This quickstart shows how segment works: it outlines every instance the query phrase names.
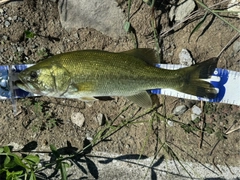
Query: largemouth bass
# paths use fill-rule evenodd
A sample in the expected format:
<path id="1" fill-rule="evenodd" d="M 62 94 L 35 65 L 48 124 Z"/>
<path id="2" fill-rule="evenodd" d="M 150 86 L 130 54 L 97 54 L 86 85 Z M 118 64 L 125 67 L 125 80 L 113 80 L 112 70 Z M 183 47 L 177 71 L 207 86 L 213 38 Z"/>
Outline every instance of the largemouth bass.
<path id="1" fill-rule="evenodd" d="M 212 99 L 216 97 L 217 93 L 216 89 L 208 82 L 203 80 L 208 78 L 212 75 L 217 63 L 217 58 L 212 58 L 202 63 L 189 67 L 176 70 L 169 70 L 157 68 L 152 64 L 157 63 L 155 51 L 151 49 L 143 48 L 141 49 L 135 49 L 128 51 L 116 53 L 97 50 L 85 50 L 63 53 L 49 58 L 40 62 L 33 66 L 26 69 L 19 74 L 19 81 L 16 83 L 18 87 L 26 91 L 37 94 L 46 96 L 66 98 L 73 98 L 85 101 L 91 101 L 96 100 L 96 97 L 111 96 L 123 96 L 143 107 L 148 107 L 152 106 L 152 101 L 146 90 L 161 88 L 170 88 L 185 93 L 201 97 Z"/>

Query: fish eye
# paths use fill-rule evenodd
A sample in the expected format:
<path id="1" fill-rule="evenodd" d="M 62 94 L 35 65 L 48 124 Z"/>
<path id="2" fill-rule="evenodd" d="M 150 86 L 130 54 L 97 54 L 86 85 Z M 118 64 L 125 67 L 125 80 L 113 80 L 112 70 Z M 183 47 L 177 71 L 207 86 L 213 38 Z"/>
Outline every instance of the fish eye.
<path id="1" fill-rule="evenodd" d="M 30 74 L 31 79 L 34 79 L 38 77 L 38 76 L 37 72 L 33 71 L 31 71 Z"/>

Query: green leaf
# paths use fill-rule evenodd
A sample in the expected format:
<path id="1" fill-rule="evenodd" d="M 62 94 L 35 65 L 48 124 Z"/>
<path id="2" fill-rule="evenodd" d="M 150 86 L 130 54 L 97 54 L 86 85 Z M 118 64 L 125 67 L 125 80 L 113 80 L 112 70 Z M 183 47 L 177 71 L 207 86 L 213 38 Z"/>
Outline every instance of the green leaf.
<path id="1" fill-rule="evenodd" d="M 7 171 L 6 176 L 6 180 L 19 180 L 22 178 L 18 177 L 23 174 L 23 171 L 15 171 L 11 172 Z"/>
<path id="2" fill-rule="evenodd" d="M 152 0 L 143 0 L 143 2 L 144 2 L 150 6 L 152 5 Z"/>
<path id="3" fill-rule="evenodd" d="M 36 166 L 39 162 L 40 161 L 39 156 L 35 155 L 28 155 L 23 159 L 26 161 L 30 164 L 36 164 Z"/>
<path id="4" fill-rule="evenodd" d="M 15 155 L 17 154 L 12 154 L 12 155 L 14 158 L 14 162 L 18 165 L 26 169 L 29 169 L 22 161 L 19 156 Z"/>
<path id="5" fill-rule="evenodd" d="M 36 180 L 36 177 L 34 171 L 31 171 L 31 176 L 30 174 L 29 180 Z"/>
<path id="6" fill-rule="evenodd" d="M 11 153 L 10 148 L 8 146 L 4 146 L 4 152 L 7 153 Z"/>
<path id="7" fill-rule="evenodd" d="M 67 162 L 62 162 L 66 168 L 72 167 L 70 166 L 72 165 Z"/>
<path id="8" fill-rule="evenodd" d="M 3 153 L 4 152 L 4 148 L 2 147 L 0 147 L 0 153 Z"/>
<path id="9" fill-rule="evenodd" d="M 23 32 L 25 33 L 25 37 L 31 39 L 29 38 L 34 38 L 35 36 L 36 35 L 32 32 L 27 30 L 28 31 Z"/>
<path id="10" fill-rule="evenodd" d="M 11 158 L 7 155 L 4 161 L 4 167 L 8 165 L 11 160 Z"/>
<path id="11" fill-rule="evenodd" d="M 203 16 L 199 22 L 192 31 L 189 36 L 188 41 L 189 42 L 191 37 L 193 34 L 194 33 L 199 29 L 206 19 L 206 18 L 208 14 L 208 12 L 205 12 L 205 15 Z"/>
<path id="12" fill-rule="evenodd" d="M 70 165 L 66 162 L 61 162 L 61 164 L 60 168 L 62 180 L 67 180 L 67 173 L 66 168 L 70 167 Z"/>
<path id="13" fill-rule="evenodd" d="M 55 146 L 51 144 L 50 147 L 51 150 L 55 157 L 58 158 L 60 157 L 60 155 Z"/>
<path id="14" fill-rule="evenodd" d="M 128 21 L 124 23 L 124 29 L 126 32 L 130 32 L 131 25 L 130 22 L 129 23 Z"/>

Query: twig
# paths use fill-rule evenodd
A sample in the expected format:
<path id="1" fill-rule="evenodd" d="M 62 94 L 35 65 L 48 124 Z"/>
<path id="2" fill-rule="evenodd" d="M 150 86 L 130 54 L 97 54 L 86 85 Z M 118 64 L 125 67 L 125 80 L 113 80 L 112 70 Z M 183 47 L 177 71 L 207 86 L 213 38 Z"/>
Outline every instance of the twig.
<path id="1" fill-rule="evenodd" d="M 205 117 L 204 113 L 202 113 L 201 118 L 202 122 L 200 134 L 200 139 L 199 146 L 200 150 L 202 147 L 204 135 L 205 121 Z M 204 103 L 205 102 L 201 101 L 201 108 L 202 112 L 203 112 Z"/>
<path id="2" fill-rule="evenodd" d="M 211 156 L 216 147 L 220 141 L 221 140 L 218 140 L 213 147 L 209 154 L 209 156 Z"/>
<path id="3" fill-rule="evenodd" d="M 218 59 L 220 57 L 223 52 L 224 51 L 235 41 L 239 38 L 240 34 L 238 33 L 235 34 L 235 35 L 226 45 L 220 52 L 217 57 Z"/>
<path id="4" fill-rule="evenodd" d="M 214 168 L 215 166 L 217 170 L 221 173 L 223 172 L 219 169 L 219 167 L 215 164 L 214 159 L 215 161 L 215 156 L 212 161 L 212 162 L 214 166 Z"/>
<path id="5" fill-rule="evenodd" d="M 227 134 L 229 134 L 240 129 L 240 124 L 238 127 L 234 128 L 231 130 L 230 131 L 231 127 L 225 134 L 229 135 Z"/>
<path id="6" fill-rule="evenodd" d="M 234 174 L 228 164 L 225 162 L 225 164 L 231 173 L 233 176 Z"/>

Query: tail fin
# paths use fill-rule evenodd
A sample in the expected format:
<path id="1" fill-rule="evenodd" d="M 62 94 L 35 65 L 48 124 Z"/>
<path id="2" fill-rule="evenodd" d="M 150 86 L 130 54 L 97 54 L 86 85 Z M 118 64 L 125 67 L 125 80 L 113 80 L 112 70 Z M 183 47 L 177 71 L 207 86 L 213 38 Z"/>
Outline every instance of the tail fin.
<path id="1" fill-rule="evenodd" d="M 206 81 L 202 80 L 203 79 L 208 79 L 213 73 L 216 67 L 218 60 L 219 59 L 215 57 L 208 59 L 208 60 L 196 65 L 189 67 L 181 69 L 180 70 L 181 77 L 184 83 L 178 88 L 175 90 L 189 94 L 200 97 L 202 97 L 210 99 L 214 99 L 217 95 L 217 91 L 212 84 Z"/>

